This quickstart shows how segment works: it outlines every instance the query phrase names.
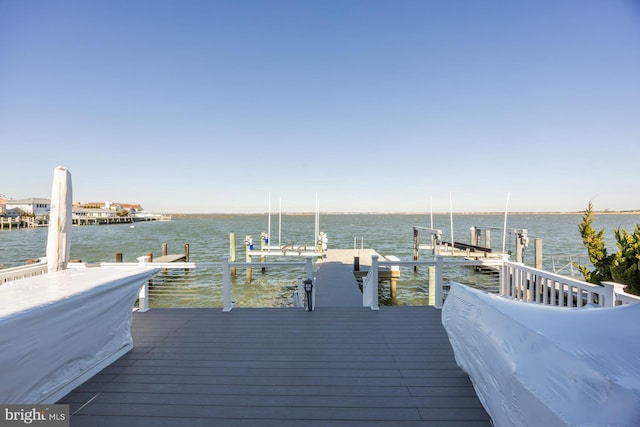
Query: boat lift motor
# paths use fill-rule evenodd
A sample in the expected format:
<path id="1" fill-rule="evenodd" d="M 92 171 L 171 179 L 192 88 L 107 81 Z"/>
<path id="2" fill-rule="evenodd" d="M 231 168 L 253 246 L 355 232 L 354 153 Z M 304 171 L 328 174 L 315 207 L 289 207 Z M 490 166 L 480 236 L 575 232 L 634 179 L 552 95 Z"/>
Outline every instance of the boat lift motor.
<path id="1" fill-rule="evenodd" d="M 253 240 L 251 236 L 249 235 L 248 234 L 245 238 L 245 246 L 248 247 L 249 250 L 254 250 Z"/>
<path id="2" fill-rule="evenodd" d="M 313 292 L 313 283 L 311 279 L 305 279 L 303 282 L 306 295 L 307 311 L 313 311 L 312 290 Z"/>

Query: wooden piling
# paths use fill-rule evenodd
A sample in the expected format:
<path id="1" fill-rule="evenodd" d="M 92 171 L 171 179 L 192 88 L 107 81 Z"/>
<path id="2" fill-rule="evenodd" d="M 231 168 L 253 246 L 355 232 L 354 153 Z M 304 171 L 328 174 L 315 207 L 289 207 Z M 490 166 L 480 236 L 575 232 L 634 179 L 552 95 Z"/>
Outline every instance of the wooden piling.
<path id="1" fill-rule="evenodd" d="M 245 241 L 245 247 L 246 251 L 245 262 L 247 263 L 251 263 L 251 258 L 250 254 L 251 246 L 251 240 L 252 242 L 251 236 L 246 236 Z M 252 279 L 252 271 L 251 267 L 247 267 L 246 270 L 246 281 L 247 283 L 251 283 Z"/>
<path id="2" fill-rule="evenodd" d="M 436 301 L 435 297 L 436 289 L 435 291 L 436 277 L 436 270 L 435 266 L 429 266 L 428 269 L 428 306 L 435 306 L 435 301 Z"/>
<path id="3" fill-rule="evenodd" d="M 184 248 L 185 262 L 189 262 L 190 256 L 190 248 L 189 243 L 185 243 L 184 246 Z"/>
<path id="4" fill-rule="evenodd" d="M 145 255 L 150 258 L 147 260 L 150 262 L 153 262 L 153 254 L 152 252 L 147 252 Z"/>
<path id="5" fill-rule="evenodd" d="M 119 252 L 115 254 L 115 262 L 118 263 L 122 263 L 123 261 L 123 253 Z"/>
<path id="6" fill-rule="evenodd" d="M 542 238 L 535 238 L 534 241 L 534 256 L 535 260 L 534 265 L 536 269 L 538 269 L 542 270 L 543 268 L 543 242 Z"/>
<path id="7" fill-rule="evenodd" d="M 471 245 L 476 246 L 481 246 L 481 230 L 474 227 L 472 227 L 470 231 L 471 235 Z"/>
<path id="8" fill-rule="evenodd" d="M 167 256 L 168 254 L 168 247 L 167 243 L 162 243 L 161 255 L 163 256 Z"/>
<path id="9" fill-rule="evenodd" d="M 391 275 L 390 282 L 390 295 L 392 300 L 395 300 L 397 296 L 397 278 L 395 278 L 392 276 Z"/>
<path id="10" fill-rule="evenodd" d="M 519 235 L 516 235 L 516 262 L 519 263 L 523 263 L 524 247 L 522 240 Z"/>

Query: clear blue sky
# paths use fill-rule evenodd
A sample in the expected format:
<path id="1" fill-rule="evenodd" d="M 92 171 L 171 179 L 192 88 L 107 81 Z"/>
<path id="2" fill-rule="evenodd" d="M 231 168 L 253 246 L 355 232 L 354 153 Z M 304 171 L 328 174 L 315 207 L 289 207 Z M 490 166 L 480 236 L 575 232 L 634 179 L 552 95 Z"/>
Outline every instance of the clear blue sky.
<path id="1" fill-rule="evenodd" d="M 275 210 L 281 197 L 283 211 L 314 211 L 316 191 L 322 211 L 429 212 L 431 199 L 434 211 L 448 211 L 451 192 L 455 211 L 503 211 L 510 192 L 510 211 L 580 211 L 593 199 L 595 209 L 640 210 L 640 1 L 595 0 L 443 0 L 191 1 L 135 0 L 0 0 L 0 192 L 12 198 L 49 197 L 54 167 L 61 165 L 73 172 L 74 200 L 141 203 L 146 210 L 173 212 L 266 212 L 269 192 Z"/>

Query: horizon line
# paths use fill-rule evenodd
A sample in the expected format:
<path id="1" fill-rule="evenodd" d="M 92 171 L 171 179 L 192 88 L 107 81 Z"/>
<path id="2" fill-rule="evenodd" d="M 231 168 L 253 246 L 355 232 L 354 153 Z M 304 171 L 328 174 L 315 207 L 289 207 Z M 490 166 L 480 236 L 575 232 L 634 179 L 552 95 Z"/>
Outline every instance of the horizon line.
<path id="1" fill-rule="evenodd" d="M 341 211 L 333 211 L 329 212 L 321 212 L 320 215 L 430 215 L 431 212 L 408 211 L 386 212 L 369 211 L 365 212 Z M 268 215 L 270 212 L 173 212 L 166 212 L 170 215 L 181 216 L 212 215 L 218 216 L 231 215 Z M 507 212 L 508 215 L 545 214 L 584 214 L 586 210 L 579 210 L 577 211 L 521 211 Z M 458 215 L 504 215 L 506 212 L 494 211 L 465 211 L 455 212 L 454 210 L 453 214 Z M 631 210 L 605 210 L 593 211 L 594 214 L 640 214 L 640 209 L 635 209 Z M 282 212 L 282 215 L 315 215 L 315 212 L 309 211 L 292 211 L 288 212 Z M 433 212 L 433 215 L 448 215 L 452 212 L 440 211 L 438 212 Z M 271 215 L 278 215 L 278 212 L 271 212 Z"/>

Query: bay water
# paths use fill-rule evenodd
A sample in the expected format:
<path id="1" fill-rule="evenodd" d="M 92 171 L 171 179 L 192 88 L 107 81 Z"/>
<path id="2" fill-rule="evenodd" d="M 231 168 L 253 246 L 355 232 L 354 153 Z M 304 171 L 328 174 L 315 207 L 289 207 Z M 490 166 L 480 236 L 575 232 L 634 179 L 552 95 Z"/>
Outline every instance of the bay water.
<path id="1" fill-rule="evenodd" d="M 189 243 L 191 262 L 217 262 L 230 253 L 229 233 L 235 232 L 237 261 L 244 261 L 244 236 L 252 236 L 256 248 L 260 247 L 260 233 L 269 231 L 269 215 L 229 215 L 196 215 L 176 217 L 171 221 L 82 226 L 74 227 L 72 231 L 71 258 L 87 262 L 113 262 L 117 253 L 123 253 L 123 262 L 135 262 L 136 258 L 150 252 L 159 257 L 163 243 L 168 244 L 168 253 L 182 253 L 184 244 Z M 451 224 L 455 242 L 470 243 L 470 227 L 496 227 L 491 233 L 491 245 L 494 251 L 502 251 L 504 216 L 499 214 L 439 214 L 320 214 L 320 230 L 328 235 L 328 249 L 372 248 L 382 255 L 394 255 L 403 260 L 413 260 L 413 226 L 431 227 L 442 230 L 443 241 L 451 241 Z M 510 214 L 507 219 L 507 229 L 528 229 L 529 245 L 525 250 L 524 264 L 534 266 L 534 239 L 542 239 L 544 269 L 551 271 L 567 266 L 562 274 L 570 274 L 570 261 L 579 255 L 581 264 L 589 264 L 578 229 L 583 214 L 533 214 Z M 171 269 L 155 277 L 151 290 L 150 307 L 222 307 L 222 274 L 219 268 L 189 271 Z M 242 268 L 232 282 L 232 296 L 237 306 L 258 307 L 283 307 L 292 305 L 292 294 L 304 269 L 284 268 L 268 268 L 263 274 L 259 268 L 253 268 L 252 280 L 249 284 Z M 0 230 L 0 269 L 24 264 L 26 260 L 45 256 L 47 228 Z M 274 214 L 270 220 L 271 244 L 276 246 L 314 244 L 315 215 Z M 397 305 L 424 305 L 428 299 L 428 273 L 425 267 L 414 273 L 412 268 L 402 267 L 397 296 L 391 300 L 387 286 L 381 286 L 381 303 Z M 609 252 L 617 251 L 613 230 L 619 227 L 631 232 L 640 220 L 640 214 L 595 214 L 594 229 L 605 229 L 605 239 Z M 447 268 L 444 280 L 456 280 L 476 287 L 495 290 L 498 278 L 491 274 L 480 274 L 469 268 Z M 508 231 L 503 241 L 505 251 L 515 253 L 515 235 Z M 429 235 L 421 232 L 420 243 L 429 243 Z M 431 258 L 429 251 L 421 251 L 420 259 Z M 283 259 L 270 257 L 268 261 Z"/>

